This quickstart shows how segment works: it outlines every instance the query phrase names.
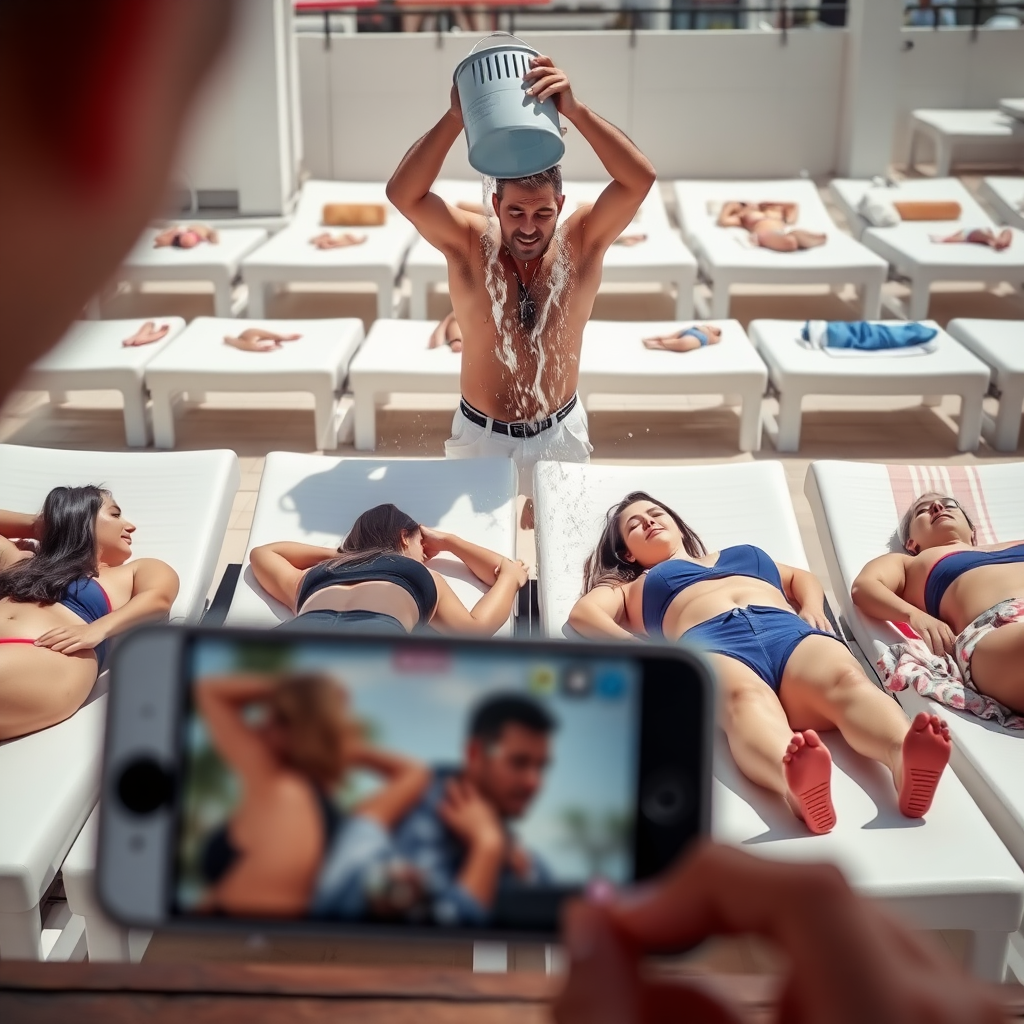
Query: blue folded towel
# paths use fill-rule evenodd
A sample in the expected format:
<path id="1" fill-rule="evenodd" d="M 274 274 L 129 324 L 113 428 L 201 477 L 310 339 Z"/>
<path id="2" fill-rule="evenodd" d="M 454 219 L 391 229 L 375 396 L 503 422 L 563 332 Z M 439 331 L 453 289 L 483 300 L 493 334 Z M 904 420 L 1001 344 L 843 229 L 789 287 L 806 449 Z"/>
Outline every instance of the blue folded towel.
<path id="1" fill-rule="evenodd" d="M 812 347 L 819 348 L 845 349 L 869 352 L 920 347 L 927 351 L 937 347 L 932 344 L 938 333 L 936 329 L 914 322 L 896 325 L 879 324 L 864 321 L 850 322 L 807 321 L 802 331 L 802 339 Z"/>

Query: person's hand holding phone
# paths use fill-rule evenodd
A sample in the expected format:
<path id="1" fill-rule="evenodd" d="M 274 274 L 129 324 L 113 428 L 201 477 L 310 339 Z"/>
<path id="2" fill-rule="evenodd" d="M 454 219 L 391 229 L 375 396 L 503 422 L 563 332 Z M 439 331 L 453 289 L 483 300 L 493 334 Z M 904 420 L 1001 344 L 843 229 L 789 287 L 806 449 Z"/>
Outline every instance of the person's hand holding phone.
<path id="1" fill-rule="evenodd" d="M 706 992 L 679 982 L 657 979 L 644 970 L 644 954 L 690 949 L 712 936 L 752 934 L 774 941 L 788 958 L 789 969 L 779 996 L 778 1020 L 819 1024 L 903 1024 L 907 1022 L 994 1024 L 1005 1016 L 985 987 L 965 974 L 953 961 L 880 910 L 877 905 L 854 894 L 838 871 L 829 865 L 773 863 L 723 846 L 701 845 L 662 880 L 619 895 L 606 891 L 601 902 L 571 904 L 564 917 L 564 938 L 570 962 L 569 979 L 553 1010 L 557 1024 L 664 1024 L 698 1021 L 714 1024 L 738 1024 L 740 1017 Z"/>

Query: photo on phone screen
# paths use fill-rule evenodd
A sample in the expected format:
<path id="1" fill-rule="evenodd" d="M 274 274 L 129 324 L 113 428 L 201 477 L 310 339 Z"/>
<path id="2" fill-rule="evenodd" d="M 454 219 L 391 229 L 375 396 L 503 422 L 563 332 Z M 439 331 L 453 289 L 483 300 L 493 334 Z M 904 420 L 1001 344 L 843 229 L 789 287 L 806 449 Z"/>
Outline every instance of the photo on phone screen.
<path id="1" fill-rule="evenodd" d="M 598 877 L 620 884 L 632 879 L 640 707 L 640 668 L 629 658 L 597 664 L 577 656 L 496 658 L 480 647 L 390 647 L 375 643 L 258 645 L 204 637 L 191 645 L 188 668 L 191 697 L 185 732 L 174 905 L 180 915 L 278 916 L 477 927 L 538 924 L 552 912 L 552 901 Z"/>

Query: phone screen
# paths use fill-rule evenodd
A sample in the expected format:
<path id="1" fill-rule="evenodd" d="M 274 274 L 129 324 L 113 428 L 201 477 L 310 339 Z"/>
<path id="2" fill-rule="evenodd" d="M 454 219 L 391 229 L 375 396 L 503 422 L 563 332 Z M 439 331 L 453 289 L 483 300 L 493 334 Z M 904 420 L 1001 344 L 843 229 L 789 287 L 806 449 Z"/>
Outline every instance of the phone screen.
<path id="1" fill-rule="evenodd" d="M 643 658 L 589 657 L 578 648 L 504 645 L 387 643 L 372 640 L 326 641 L 310 638 L 267 641 L 199 635 L 185 649 L 187 708 L 183 719 L 172 890 L 173 917 L 225 916 L 535 932 L 554 929 L 561 899 L 598 878 L 621 884 L 638 877 L 637 811 L 643 705 Z"/>

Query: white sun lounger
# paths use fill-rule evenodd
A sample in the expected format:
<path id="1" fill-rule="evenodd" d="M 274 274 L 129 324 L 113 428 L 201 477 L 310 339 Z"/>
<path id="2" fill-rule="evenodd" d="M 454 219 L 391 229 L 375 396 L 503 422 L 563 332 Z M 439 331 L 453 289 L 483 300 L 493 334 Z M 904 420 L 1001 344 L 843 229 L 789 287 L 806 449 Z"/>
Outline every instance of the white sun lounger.
<path id="1" fill-rule="evenodd" d="M 881 288 L 886 276 L 886 264 L 839 229 L 832 220 L 814 184 L 807 180 L 757 181 L 676 181 L 674 189 L 683 238 L 697 256 L 700 272 L 713 290 L 709 316 L 720 319 L 728 317 L 731 285 L 803 285 L 826 284 L 837 290 L 850 283 L 857 287 L 865 320 L 879 316 Z M 755 202 L 780 201 L 799 204 L 798 227 L 829 236 L 822 247 L 782 254 L 753 244 L 744 228 L 720 228 L 716 223 L 723 203 L 734 200 Z"/>
<path id="2" fill-rule="evenodd" d="M 1019 121 L 1024 121 L 1024 98 L 1006 98 L 1000 100 L 998 106 L 1002 112 Z"/>
<path id="3" fill-rule="evenodd" d="M 912 320 L 922 320 L 927 316 L 932 283 L 944 281 L 995 283 L 1010 282 L 1018 288 L 1024 280 L 1024 232 L 1016 229 L 1009 249 L 999 252 L 985 246 L 970 244 L 944 244 L 931 241 L 931 234 L 951 235 L 962 228 L 996 228 L 994 222 L 959 180 L 954 178 L 904 180 L 891 190 L 892 199 L 957 201 L 961 207 L 961 220 L 904 222 L 890 227 L 872 227 L 857 209 L 866 192 L 874 187 L 870 181 L 857 179 L 834 179 L 830 186 L 851 228 L 864 243 L 892 265 L 891 275 L 908 283 L 912 292 L 906 306 L 894 296 L 887 296 L 886 302 L 900 315 Z"/>
<path id="4" fill-rule="evenodd" d="M 73 324 L 63 340 L 33 365 L 19 383 L 21 389 L 49 391 L 51 404 L 58 405 L 67 400 L 66 391 L 119 390 L 123 398 L 126 444 L 131 447 L 146 447 L 150 432 L 146 414 L 145 366 L 185 328 L 185 321 L 178 317 L 154 318 L 156 325 L 168 324 L 170 329 L 163 340 L 145 346 L 123 347 L 123 340 L 135 334 L 145 320 L 80 321 Z"/>
<path id="5" fill-rule="evenodd" d="M 738 321 L 722 321 L 723 338 L 720 344 L 689 353 L 654 352 L 643 347 L 641 338 L 682 328 L 683 322 L 589 322 L 584 329 L 578 390 L 586 408 L 592 395 L 724 394 L 730 402 L 741 406 L 739 449 L 758 450 L 760 443 L 760 410 L 767 372 Z M 376 444 L 375 408 L 396 393 L 453 395 L 453 410 L 460 388 L 461 357 L 445 346 L 430 350 L 427 346 L 435 321 L 377 320 L 351 364 L 348 381 L 354 397 L 356 449 L 372 451 Z"/>
<path id="6" fill-rule="evenodd" d="M 991 368 L 991 382 L 999 394 L 999 412 L 994 420 L 985 413 L 982 428 L 983 434 L 997 451 L 1016 452 L 1020 433 L 1022 404 L 1024 400 L 1024 324 L 1019 320 L 953 319 L 947 326 L 948 333 Z"/>
<path id="7" fill-rule="evenodd" d="M 358 318 L 254 321 L 199 317 L 145 367 L 146 383 L 152 397 L 154 443 L 157 447 L 172 448 L 175 442 L 174 409 L 175 399 L 183 393 L 200 402 L 205 392 L 308 392 L 313 395 L 316 445 L 321 448 L 335 448 L 339 432 L 339 398 L 353 354 L 364 338 L 363 323 Z M 248 327 L 262 327 L 280 334 L 296 333 L 302 336 L 268 352 L 243 351 L 223 343 L 226 335 L 236 336 Z"/>
<path id="8" fill-rule="evenodd" d="M 171 246 L 154 248 L 153 240 L 163 229 L 152 228 L 147 230 L 126 258 L 116 276 L 118 280 L 134 282 L 167 281 L 209 282 L 213 285 L 215 315 L 223 317 L 238 315 L 245 310 L 246 300 L 244 294 L 234 299 L 233 290 L 244 258 L 267 240 L 267 231 L 260 228 L 234 228 L 218 229 L 218 243 L 204 242 L 188 250 Z"/>
<path id="9" fill-rule="evenodd" d="M 578 391 L 587 407 L 593 395 L 615 395 L 618 402 L 626 396 L 722 394 L 728 402 L 739 405 L 739 450 L 758 451 L 761 443 L 761 405 L 767 382 L 767 370 L 738 321 L 724 320 L 714 324 L 723 330 L 720 343 L 684 353 L 649 350 L 642 343 L 643 338 L 678 331 L 691 324 L 678 322 L 633 322 L 591 321 L 584 328 Z"/>
<path id="10" fill-rule="evenodd" d="M 804 484 L 834 590 L 850 631 L 870 663 L 875 661 L 875 643 L 892 644 L 902 639 L 891 625 L 864 616 L 852 602 L 851 587 L 862 568 L 872 559 L 899 547 L 896 535 L 899 519 L 905 508 L 897 506 L 886 465 L 833 461 L 812 462 Z M 1019 864 L 1024 866 L 1024 735 L 938 704 L 909 688 L 896 694 L 903 708 L 911 715 L 923 710 L 941 714 L 948 723 L 954 742 L 953 768 Z M 1000 542 L 1024 537 L 1024 463 L 962 467 L 933 467 L 931 472 L 946 475 L 968 473 L 975 505 L 983 504 L 993 537 Z M 1010 962 L 1019 977 L 1023 974 L 1024 937 L 1016 936 Z M 933 489 L 922 470 L 918 493 Z M 966 854 L 961 864 L 975 866 L 973 854 Z M 939 484 L 940 489 L 956 491 L 956 486 Z M 972 826 L 963 823 L 964 834 L 969 836 Z"/>
<path id="11" fill-rule="evenodd" d="M 99 684 L 89 702 L 66 722 L 0 745 L 0 959 L 66 959 L 81 954 L 82 923 L 61 907 L 44 923 L 40 917 L 40 902 L 98 798 L 99 772 L 106 699 Z M 0 466 L 5 508 L 26 512 L 37 512 L 50 488 L 62 484 L 106 484 L 139 530 L 133 538 L 136 557 L 159 557 L 174 567 L 180 579 L 180 591 L 171 611 L 171 620 L 196 622 L 204 610 L 240 477 L 236 455 L 228 450 L 179 453 L 113 453 L 53 450 L 1 445 Z"/>
<path id="12" fill-rule="evenodd" d="M 952 110 L 918 109 L 911 114 L 908 168 L 912 173 L 916 166 L 919 136 L 931 140 L 935 154 L 936 177 L 945 177 L 950 174 L 956 148 L 967 146 L 999 147 L 1006 150 L 1008 159 L 1024 158 L 1024 125 L 1015 117 L 1001 110 Z"/>
<path id="13" fill-rule="evenodd" d="M 980 190 L 981 194 L 991 205 L 1002 223 L 1024 230 L 1024 177 L 997 177 L 993 176 L 982 179 Z"/>
<path id="14" fill-rule="evenodd" d="M 612 245 L 605 254 L 602 273 L 604 283 L 634 283 L 657 284 L 676 290 L 676 314 L 679 319 L 690 318 L 693 310 L 693 292 L 697 270 L 696 260 L 672 229 L 657 182 L 644 201 L 636 217 L 625 233 L 646 233 L 646 240 L 632 246 Z M 410 316 L 413 320 L 427 317 L 427 296 L 431 288 L 448 281 L 446 260 L 439 250 L 420 237 L 406 260 L 406 275 L 411 283 Z M 595 201 L 607 183 L 597 182 L 564 182 L 565 201 L 562 216 L 563 220 L 581 204 Z M 439 180 L 433 189 L 448 202 L 481 201 L 480 183 Z"/>
<path id="15" fill-rule="evenodd" d="M 839 821 L 830 835 L 812 837 L 781 802 L 741 777 L 719 733 L 715 753 L 712 819 L 715 838 L 762 856 L 793 861 L 833 860 L 858 891 L 882 901 L 920 928 L 972 931 L 971 967 L 982 977 L 1001 979 L 1009 934 L 1017 930 L 1024 907 L 1024 877 L 952 771 L 941 780 L 932 809 L 922 822 L 901 818 L 888 772 L 854 754 L 833 731 L 824 736 L 834 759 L 833 796 Z M 723 466 L 653 467 L 540 463 L 535 480 L 540 609 L 548 635 L 559 636 L 581 588 L 583 562 L 596 543 L 606 511 L 632 489 L 644 489 L 676 509 L 712 549 L 738 543 L 756 543 L 777 560 L 800 567 L 807 565 L 784 471 L 778 462 L 761 462 Z"/>
<path id="16" fill-rule="evenodd" d="M 265 316 L 265 295 L 267 287 L 295 282 L 333 283 L 344 282 L 369 282 L 376 285 L 378 318 L 394 315 L 395 285 L 406 256 L 416 237 L 415 228 L 387 201 L 384 184 L 331 181 L 308 181 L 303 186 L 292 223 L 243 261 L 242 276 L 249 289 L 249 314 L 258 318 Z M 387 209 L 385 224 L 378 226 L 342 228 L 323 227 L 322 210 L 325 203 L 382 203 Z M 310 245 L 310 239 L 324 231 L 332 233 L 350 232 L 368 236 L 364 243 L 344 248 L 322 251 Z"/>
<path id="17" fill-rule="evenodd" d="M 799 450 L 802 400 L 805 395 L 923 395 L 927 404 L 937 404 L 939 395 L 952 394 L 961 395 L 961 413 L 957 447 L 959 451 L 975 451 L 981 437 L 982 405 L 989 381 L 989 368 L 930 320 L 924 323 L 939 330 L 936 351 L 918 355 L 861 353 L 838 357 L 817 349 L 809 349 L 798 343 L 803 321 L 755 320 L 749 326 L 750 338 L 769 368 L 770 378 L 779 394 L 778 426 L 768 424 L 778 451 L 790 452 Z"/>
<path id="18" fill-rule="evenodd" d="M 517 476 L 512 460 L 494 459 L 463 460 L 338 458 L 273 451 L 266 458 L 242 572 L 227 618 L 228 624 L 273 626 L 292 617 L 290 612 L 264 592 L 255 579 L 248 561 L 253 546 L 285 540 L 335 547 L 360 513 L 381 503 L 392 502 L 424 524 L 444 530 L 513 558 L 515 553 Z M 485 589 L 460 561 L 439 557 L 430 566 L 445 574 L 458 595 L 469 607 Z M 511 619 L 499 633 L 510 633 Z"/>

